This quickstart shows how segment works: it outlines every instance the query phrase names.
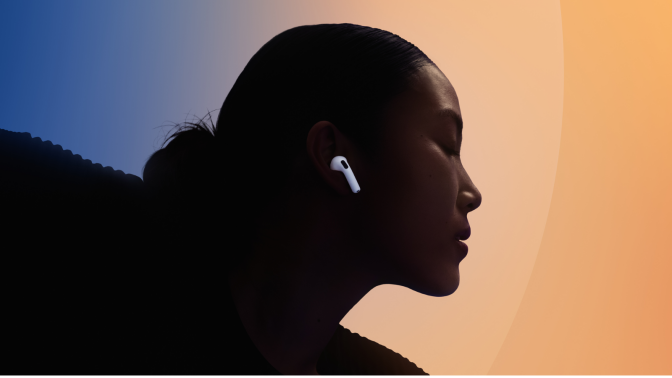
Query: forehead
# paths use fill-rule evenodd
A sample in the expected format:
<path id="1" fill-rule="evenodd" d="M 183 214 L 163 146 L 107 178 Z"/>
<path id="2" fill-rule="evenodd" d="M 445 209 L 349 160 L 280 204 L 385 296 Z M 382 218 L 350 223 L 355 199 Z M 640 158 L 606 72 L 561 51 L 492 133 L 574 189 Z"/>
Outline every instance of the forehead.
<path id="1" fill-rule="evenodd" d="M 432 107 L 437 111 L 441 109 L 449 108 L 461 116 L 457 95 L 452 85 L 448 79 L 439 68 L 433 65 L 429 65 L 422 68 L 414 75 L 410 78 L 409 83 L 410 94 L 419 101 L 422 101 L 426 108 Z"/>
<path id="2" fill-rule="evenodd" d="M 458 133 L 461 134 L 461 113 L 456 92 L 448 79 L 436 66 L 431 65 L 422 68 L 408 80 L 408 89 L 393 100 L 388 109 L 388 122 L 408 125 L 410 123 L 419 126 L 444 125 L 451 123 L 456 125 Z"/>

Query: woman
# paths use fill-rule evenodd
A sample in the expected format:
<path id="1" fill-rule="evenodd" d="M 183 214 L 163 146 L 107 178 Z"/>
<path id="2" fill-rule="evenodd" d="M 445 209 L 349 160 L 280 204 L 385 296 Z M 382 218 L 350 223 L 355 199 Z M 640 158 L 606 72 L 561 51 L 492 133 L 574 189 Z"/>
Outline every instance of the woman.
<path id="1" fill-rule="evenodd" d="M 172 142 L 149 158 L 143 173 L 145 183 L 158 198 L 172 201 L 170 207 L 175 220 L 187 228 L 183 235 L 199 232 L 201 244 L 196 248 L 193 237 L 182 237 L 200 281 L 184 291 L 185 297 L 207 314 L 218 312 L 205 304 L 229 299 L 250 341 L 268 365 L 266 370 L 235 368 L 214 374 L 330 374 L 335 373 L 421 374 L 425 372 L 382 371 L 372 368 L 393 363 L 358 361 L 361 370 L 354 369 L 354 359 L 330 360 L 337 338 L 347 332 L 338 322 L 372 289 L 383 284 L 402 285 L 420 293 L 438 297 L 452 294 L 459 285 L 459 263 L 466 255 L 466 245 L 460 241 L 470 236 L 467 214 L 481 204 L 481 195 L 461 163 L 462 119 L 457 95 L 449 80 L 433 62 L 414 45 L 387 31 L 353 24 L 323 24 L 294 27 L 275 36 L 254 55 L 236 81 L 223 104 L 215 127 L 211 131 L 201 123 L 189 125 L 171 136 Z M 354 194 L 343 173 L 329 168 L 334 156 L 345 156 L 362 190 Z M 210 326 L 218 321 L 216 316 L 185 337 L 216 333 Z M 174 361 L 187 352 L 174 352 L 162 361 Z M 198 363 L 184 360 L 185 371 Z M 194 227 L 193 219 L 205 220 Z"/>

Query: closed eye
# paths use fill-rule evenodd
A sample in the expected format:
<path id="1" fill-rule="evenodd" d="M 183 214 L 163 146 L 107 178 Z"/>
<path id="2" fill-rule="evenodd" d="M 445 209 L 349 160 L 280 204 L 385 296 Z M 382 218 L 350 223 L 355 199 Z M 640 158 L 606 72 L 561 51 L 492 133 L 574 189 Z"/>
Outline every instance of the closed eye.
<path id="1" fill-rule="evenodd" d="M 458 151 L 454 149 L 448 148 L 444 148 L 444 151 L 449 155 L 453 155 L 459 157 L 460 157 L 460 151 Z"/>
<path id="2" fill-rule="evenodd" d="M 460 151 L 456 150 L 457 149 L 447 147 L 448 145 L 449 144 L 436 143 L 435 146 L 439 147 L 440 150 L 445 154 L 449 156 L 455 156 L 460 157 Z"/>

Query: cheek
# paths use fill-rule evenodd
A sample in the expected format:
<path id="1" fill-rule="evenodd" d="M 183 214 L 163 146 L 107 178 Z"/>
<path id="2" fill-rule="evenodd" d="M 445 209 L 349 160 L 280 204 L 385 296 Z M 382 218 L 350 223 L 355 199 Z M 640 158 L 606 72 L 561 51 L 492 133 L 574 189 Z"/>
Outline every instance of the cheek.
<path id="1" fill-rule="evenodd" d="M 450 257 L 454 232 L 451 222 L 455 208 L 457 192 L 457 176 L 450 166 L 450 160 L 444 156 L 430 151 L 423 154 L 418 153 L 410 156 L 423 157 L 408 165 L 398 162 L 396 170 L 381 172 L 375 189 L 376 193 L 370 197 L 368 212 L 370 217 L 360 226 L 368 231 L 369 241 L 390 266 L 388 268 L 397 270 L 401 266 L 406 266 L 434 264 Z"/>
<path id="2" fill-rule="evenodd" d="M 451 221 L 455 207 L 457 190 L 456 189 L 454 174 L 446 170 L 446 165 L 431 159 L 430 162 L 408 173 L 414 185 L 408 187 L 406 192 L 398 193 L 397 204 L 398 215 L 395 224 L 391 225 L 399 237 L 397 245 L 404 247 L 397 252 L 413 251 L 416 257 L 425 256 L 430 258 L 439 251 L 446 251 L 450 246 Z"/>

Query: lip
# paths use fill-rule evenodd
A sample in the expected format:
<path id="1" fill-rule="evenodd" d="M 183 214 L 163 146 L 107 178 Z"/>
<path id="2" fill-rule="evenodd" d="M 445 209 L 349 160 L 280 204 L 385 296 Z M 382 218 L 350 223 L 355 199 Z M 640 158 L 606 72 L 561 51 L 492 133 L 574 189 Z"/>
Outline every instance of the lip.
<path id="1" fill-rule="evenodd" d="M 461 240 L 466 240 L 470 237 L 471 233 L 471 228 L 467 225 L 468 226 L 464 229 L 460 231 L 455 234 L 455 238 Z"/>
<path id="2" fill-rule="evenodd" d="M 458 245 L 460 251 L 462 255 L 461 259 L 460 260 L 464 259 L 468 253 L 468 245 L 463 242 L 459 240 L 455 239 L 455 241 Z"/>

